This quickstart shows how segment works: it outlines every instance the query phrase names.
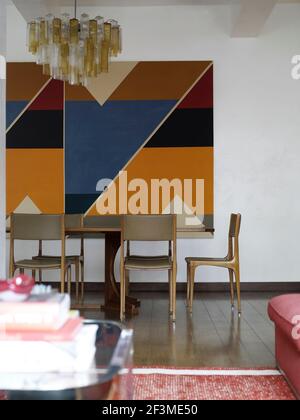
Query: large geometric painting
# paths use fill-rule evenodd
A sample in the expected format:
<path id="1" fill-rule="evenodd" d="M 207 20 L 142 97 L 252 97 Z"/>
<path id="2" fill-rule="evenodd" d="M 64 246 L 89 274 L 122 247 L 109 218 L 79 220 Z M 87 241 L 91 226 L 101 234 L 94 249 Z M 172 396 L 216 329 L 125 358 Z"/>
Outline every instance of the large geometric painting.
<path id="1" fill-rule="evenodd" d="M 63 83 L 43 77 L 38 66 L 30 63 L 15 63 L 8 65 L 7 100 L 7 135 L 6 139 L 7 149 L 7 213 L 13 212 L 20 208 L 26 208 L 28 212 L 38 210 L 43 213 L 62 213 L 64 209 L 64 89 Z"/>
<path id="2" fill-rule="evenodd" d="M 203 210 L 201 214 L 201 221 L 206 227 L 213 228 L 214 201 L 213 196 L 214 187 L 213 134 L 213 63 L 208 61 L 189 62 L 112 62 L 110 73 L 101 75 L 98 79 L 90 81 L 88 88 L 71 86 L 58 81 L 50 80 L 41 76 L 39 67 L 33 64 L 11 63 L 8 68 L 7 121 L 7 212 L 12 212 L 25 200 L 44 213 L 83 213 L 87 215 L 95 215 L 110 192 L 110 187 L 103 193 L 96 188 L 101 180 L 114 180 L 118 189 L 120 172 L 125 170 L 128 183 L 140 178 L 150 185 L 153 179 L 170 180 L 204 180 Z M 184 202 L 184 196 L 171 191 L 169 207 L 179 200 L 184 207 L 196 206 L 197 197 L 194 191 L 191 202 Z M 116 214 L 123 213 L 118 202 Z M 128 201 L 136 193 L 128 191 Z M 167 212 L 167 208 L 160 207 L 158 212 Z M 149 209 L 152 197 L 149 192 Z M 32 81 L 30 85 L 26 85 L 28 79 Z M 195 230 L 200 227 L 195 223 Z"/>

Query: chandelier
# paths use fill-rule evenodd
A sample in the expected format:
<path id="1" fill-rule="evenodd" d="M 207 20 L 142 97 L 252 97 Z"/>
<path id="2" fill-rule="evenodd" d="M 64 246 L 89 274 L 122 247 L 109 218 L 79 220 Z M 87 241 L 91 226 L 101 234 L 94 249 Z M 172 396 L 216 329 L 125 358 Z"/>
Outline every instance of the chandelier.
<path id="1" fill-rule="evenodd" d="M 98 16 L 91 20 L 88 14 L 82 14 L 79 20 L 77 17 L 77 0 L 75 0 L 75 9 L 74 18 L 70 18 L 70 14 L 64 13 L 61 18 L 57 18 L 50 14 L 45 17 L 36 18 L 28 24 L 28 39 L 27 43 L 29 52 L 36 56 L 36 63 L 43 66 L 43 73 L 56 79 L 69 82 L 72 85 L 80 85 L 87 86 L 88 78 L 92 78 L 96 77 L 101 73 L 107 73 L 109 70 L 110 57 L 117 57 L 121 50 L 121 29 L 117 21 L 113 20 L 105 21 L 103 17 Z"/>

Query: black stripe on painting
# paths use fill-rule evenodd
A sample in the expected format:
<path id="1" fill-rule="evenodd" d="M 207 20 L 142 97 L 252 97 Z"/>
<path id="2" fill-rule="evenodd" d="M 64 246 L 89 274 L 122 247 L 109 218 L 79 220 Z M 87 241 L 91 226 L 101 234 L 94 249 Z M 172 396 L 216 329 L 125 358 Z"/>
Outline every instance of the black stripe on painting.
<path id="1" fill-rule="evenodd" d="M 66 194 L 65 197 L 65 213 L 68 214 L 82 214 L 86 212 L 95 202 L 99 197 L 100 193 L 96 194 Z"/>
<path id="2" fill-rule="evenodd" d="M 20 148 L 24 149 L 29 148 L 27 149 L 35 148 L 33 149 L 53 148 L 58 149 L 63 147 L 63 111 L 59 110 L 45 110 L 41 111 L 27 111 L 12 127 L 7 134 L 7 149 L 16 149 Z"/>
<path id="3" fill-rule="evenodd" d="M 213 118 L 213 109 L 176 109 L 157 132 L 154 135 L 145 146 L 147 148 L 183 147 L 213 147 L 214 141 Z"/>

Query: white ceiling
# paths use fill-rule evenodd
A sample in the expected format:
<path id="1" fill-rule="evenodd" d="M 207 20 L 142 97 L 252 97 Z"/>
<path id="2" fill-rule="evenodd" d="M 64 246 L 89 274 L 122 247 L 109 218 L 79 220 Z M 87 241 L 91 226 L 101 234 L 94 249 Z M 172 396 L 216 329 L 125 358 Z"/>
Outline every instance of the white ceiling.
<path id="1" fill-rule="evenodd" d="M 77 7 L 91 7 L 95 6 L 104 7 L 120 7 L 171 6 L 188 6 L 192 5 L 207 6 L 220 5 L 232 8 L 233 24 L 232 36 L 241 37 L 255 37 L 260 33 L 265 23 L 271 14 L 275 6 L 279 3 L 296 3 L 300 4 L 300 0 L 77 0 Z M 75 0 L 6 0 L 15 4 L 15 5 L 26 21 L 38 16 L 43 16 L 48 13 L 59 14 L 62 8 L 70 6 L 74 6 Z"/>
<path id="2" fill-rule="evenodd" d="M 106 6 L 117 7 L 136 6 L 154 6 L 177 5 L 226 5 L 234 3 L 239 2 L 239 0 L 77 0 L 78 6 Z M 40 4 L 44 4 L 56 6 L 70 6 L 74 5 L 74 0 L 26 0 L 24 3 L 24 0 L 11 0 L 17 4 L 26 4 L 26 7 L 34 7 Z"/>
<path id="3" fill-rule="evenodd" d="M 118 7 L 135 6 L 154 6 L 177 5 L 230 5 L 236 3 L 238 3 L 242 0 L 77 0 L 78 6 L 114 6 Z M 41 4 L 49 6 L 70 6 L 74 5 L 74 0 L 11 0 L 16 4 L 20 5 L 22 4 L 27 8 L 34 7 Z M 278 0 L 279 3 L 300 3 L 300 0 Z M 250 4 L 252 0 L 248 0 Z"/>

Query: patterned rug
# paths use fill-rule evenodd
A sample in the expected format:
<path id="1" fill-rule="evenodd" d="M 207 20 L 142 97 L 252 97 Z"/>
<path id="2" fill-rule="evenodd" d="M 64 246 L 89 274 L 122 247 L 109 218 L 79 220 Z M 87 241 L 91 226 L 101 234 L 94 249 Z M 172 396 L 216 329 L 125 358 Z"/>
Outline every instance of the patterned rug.
<path id="1" fill-rule="evenodd" d="M 284 378 L 278 370 L 264 369 L 246 370 L 230 369 L 200 369 L 156 368 L 137 368 L 133 370 L 134 390 L 134 399 L 137 400 L 295 400 L 295 397 Z"/>
<path id="2" fill-rule="evenodd" d="M 241 370 L 233 369 L 181 369 L 180 368 L 136 368 L 133 370 L 134 392 L 134 400 L 294 400 L 296 399 L 284 378 L 279 371 L 270 369 Z M 5 394 L 0 391 L 0 400 L 6 400 Z"/>

